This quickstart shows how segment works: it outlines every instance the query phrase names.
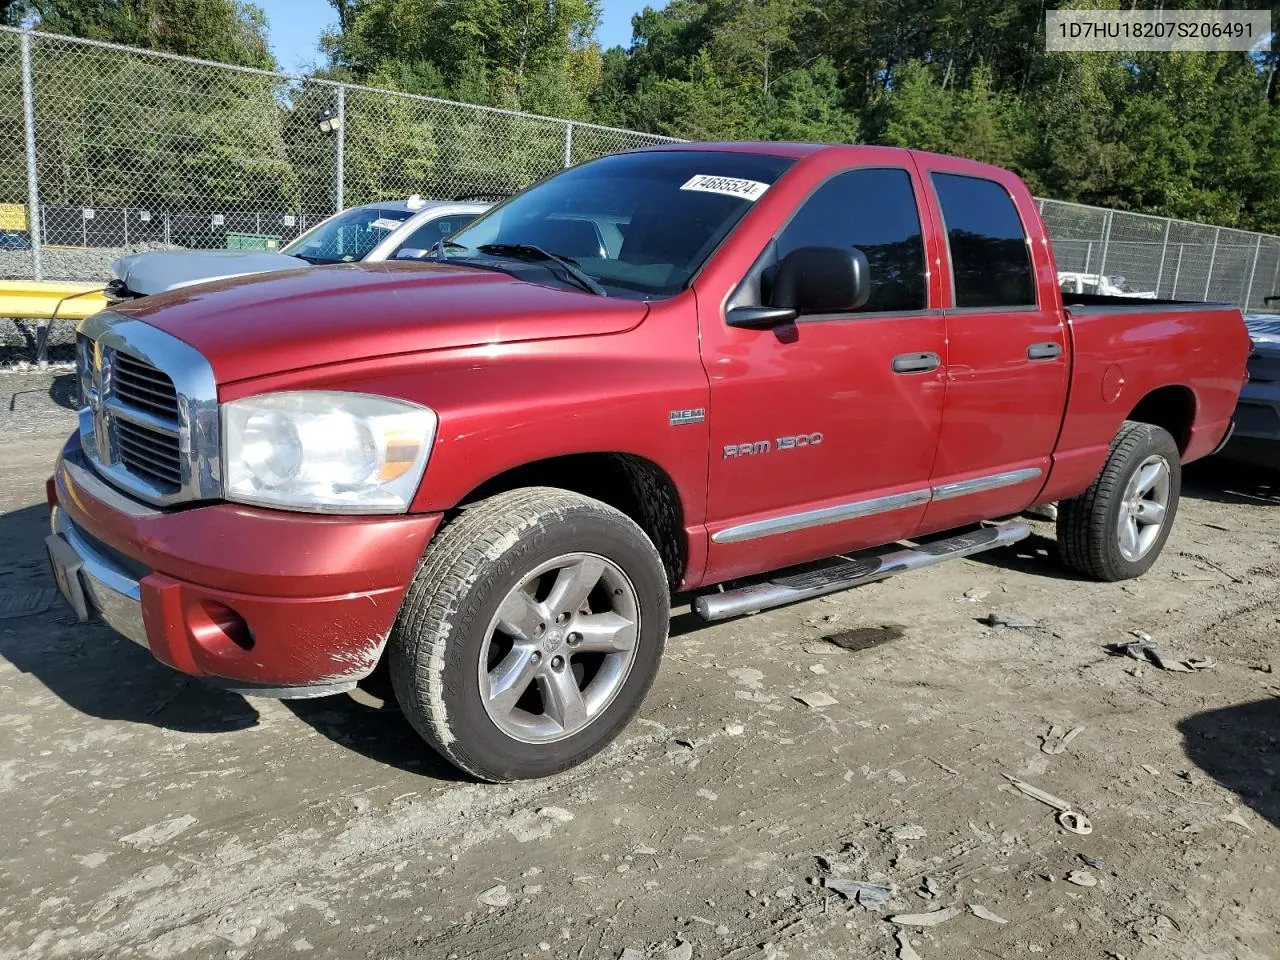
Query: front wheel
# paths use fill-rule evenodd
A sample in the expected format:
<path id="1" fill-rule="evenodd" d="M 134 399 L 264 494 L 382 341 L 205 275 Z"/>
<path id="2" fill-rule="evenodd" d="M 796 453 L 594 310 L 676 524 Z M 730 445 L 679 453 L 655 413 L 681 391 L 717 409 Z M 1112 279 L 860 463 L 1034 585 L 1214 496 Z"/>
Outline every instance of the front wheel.
<path id="1" fill-rule="evenodd" d="M 505 781 L 546 776 L 585 761 L 610 743 L 637 711 L 656 674 L 669 626 L 669 589 L 660 556 L 642 530 L 624 514 L 596 500 L 553 488 L 526 488 L 494 496 L 463 511 L 433 540 L 411 585 L 389 641 L 390 673 L 397 700 L 420 736 L 458 767 L 482 780 Z"/>
<path id="2" fill-rule="evenodd" d="M 1057 531 L 1060 556 L 1067 565 L 1087 575 L 1106 582 L 1130 579 L 1145 573 L 1156 561 L 1169 535 L 1179 504 L 1181 477 L 1179 450 L 1171 435 L 1161 427 L 1126 420 L 1112 443 L 1103 470 L 1083 495 L 1060 503 Z"/>

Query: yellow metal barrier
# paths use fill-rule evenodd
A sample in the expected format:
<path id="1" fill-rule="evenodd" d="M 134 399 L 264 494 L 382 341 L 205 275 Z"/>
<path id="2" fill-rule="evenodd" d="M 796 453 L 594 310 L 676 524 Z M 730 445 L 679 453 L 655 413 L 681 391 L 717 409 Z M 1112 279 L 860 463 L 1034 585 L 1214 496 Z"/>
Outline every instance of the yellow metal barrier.
<path id="1" fill-rule="evenodd" d="M 19 281 L 0 280 L 0 318 L 38 320 L 36 335 L 36 362 L 43 365 L 46 360 L 50 326 L 55 321 L 80 321 L 104 309 L 108 304 L 101 284 Z"/>
<path id="2" fill-rule="evenodd" d="M 80 320 L 99 312 L 107 306 L 102 284 L 21 281 L 0 280 L 0 317 L 19 319 L 53 320 L 57 319 Z"/>

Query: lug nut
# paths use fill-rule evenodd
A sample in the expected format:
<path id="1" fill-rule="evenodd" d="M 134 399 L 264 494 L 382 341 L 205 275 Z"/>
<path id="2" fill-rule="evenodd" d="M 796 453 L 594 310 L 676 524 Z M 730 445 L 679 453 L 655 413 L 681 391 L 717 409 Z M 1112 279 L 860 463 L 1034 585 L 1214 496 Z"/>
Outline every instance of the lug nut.
<path id="1" fill-rule="evenodd" d="M 552 669 L 557 670 L 561 670 L 564 666 L 564 658 L 558 655 L 552 658 L 551 663 Z"/>
<path id="2" fill-rule="evenodd" d="M 535 638 L 542 636 L 546 629 L 546 623 L 539 623 L 534 630 L 534 634 Z"/>
<path id="3" fill-rule="evenodd" d="M 557 615 L 556 620 L 556 624 L 564 624 L 569 618 L 569 613 L 564 612 Z"/>
<path id="4" fill-rule="evenodd" d="M 580 643 L 582 638 L 580 634 L 575 632 L 570 632 L 566 638 L 567 642 L 570 646 L 575 646 Z"/>
<path id="5" fill-rule="evenodd" d="M 531 661 L 534 665 L 540 663 L 542 656 L 541 652 L 535 650 L 531 655 Z"/>

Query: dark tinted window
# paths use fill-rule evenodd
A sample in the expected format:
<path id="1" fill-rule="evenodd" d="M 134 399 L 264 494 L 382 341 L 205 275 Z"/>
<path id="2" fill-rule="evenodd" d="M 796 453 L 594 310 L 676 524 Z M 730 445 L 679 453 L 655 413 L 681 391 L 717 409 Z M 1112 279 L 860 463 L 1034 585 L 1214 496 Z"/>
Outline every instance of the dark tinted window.
<path id="1" fill-rule="evenodd" d="M 1036 300 L 1032 269 L 1025 234 L 1012 199 L 1002 186 L 992 181 L 966 176 L 936 173 L 932 178 L 939 199 L 948 239 L 957 307 L 1035 306 Z"/>
<path id="2" fill-rule="evenodd" d="M 856 247 L 864 253 L 870 267 L 871 295 L 860 312 L 917 310 L 926 307 L 923 240 L 911 182 L 908 172 L 898 169 L 862 169 L 840 174 L 827 181 L 812 194 L 784 229 L 778 240 L 778 257 L 804 246 Z"/>

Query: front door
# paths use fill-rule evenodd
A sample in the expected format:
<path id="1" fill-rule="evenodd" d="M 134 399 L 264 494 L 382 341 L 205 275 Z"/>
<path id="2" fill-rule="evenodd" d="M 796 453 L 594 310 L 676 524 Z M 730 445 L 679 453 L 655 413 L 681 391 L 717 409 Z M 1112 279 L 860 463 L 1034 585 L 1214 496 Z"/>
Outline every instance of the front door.
<path id="1" fill-rule="evenodd" d="M 929 496 L 929 479 L 942 417 L 947 349 L 944 314 L 930 307 L 920 189 L 914 172 L 898 165 L 843 169 L 822 182 L 776 235 L 776 259 L 803 246 L 858 247 L 869 260 L 871 295 L 864 308 L 846 313 L 803 315 L 796 322 L 771 329 L 745 329 L 727 326 L 723 309 L 699 302 L 703 361 L 710 381 L 709 558 L 706 580 L 715 582 L 902 538 L 920 524 Z"/>

